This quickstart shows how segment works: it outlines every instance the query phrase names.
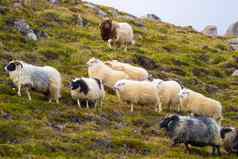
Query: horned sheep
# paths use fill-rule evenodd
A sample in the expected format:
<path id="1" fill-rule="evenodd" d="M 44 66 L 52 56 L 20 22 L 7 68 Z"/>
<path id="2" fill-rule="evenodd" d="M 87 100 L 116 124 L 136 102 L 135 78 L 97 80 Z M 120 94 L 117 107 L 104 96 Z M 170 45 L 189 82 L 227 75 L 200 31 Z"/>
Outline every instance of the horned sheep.
<path id="1" fill-rule="evenodd" d="M 133 44 L 135 43 L 134 39 L 134 35 L 132 27 L 127 23 L 121 23 L 110 20 L 112 19 L 106 18 L 100 25 L 101 36 L 103 40 L 108 42 L 108 46 L 111 48 L 112 48 L 112 44 L 116 43 L 120 45 L 122 44 L 125 45 L 125 51 L 127 51 L 127 45 L 129 44 Z"/>
<path id="2" fill-rule="evenodd" d="M 160 122 L 160 128 L 164 128 L 173 142 L 172 146 L 174 146 L 178 144 L 185 144 L 187 150 L 190 152 L 190 145 L 193 146 L 201 147 L 208 146 L 212 146 L 213 148 L 213 154 L 217 153 L 219 156 L 220 154 L 221 139 L 220 134 L 220 127 L 213 118 L 201 117 L 194 118 L 196 117 L 182 116 L 176 115 L 172 115 L 167 117 Z"/>
<path id="3" fill-rule="evenodd" d="M 30 89 L 37 90 L 35 91 L 41 92 L 47 95 L 49 95 L 49 102 L 50 102 L 55 99 L 56 103 L 59 103 L 59 99 L 61 96 L 61 89 L 62 85 L 61 76 L 59 72 L 54 68 L 49 66 L 39 67 L 41 66 L 36 66 L 29 64 L 26 63 L 22 61 L 14 60 L 15 61 L 10 61 L 5 67 L 5 71 L 9 74 L 10 78 L 17 87 L 18 91 L 18 96 L 21 96 L 21 91 L 22 87 L 25 88 L 28 99 L 31 100 Z"/>
<path id="4" fill-rule="evenodd" d="M 221 129 L 221 136 L 223 140 L 223 144 L 225 149 L 228 153 L 236 153 L 238 156 L 238 129 L 231 127 L 225 127 Z"/>
<path id="5" fill-rule="evenodd" d="M 94 78 L 96 78 L 102 80 L 104 85 L 109 88 L 112 88 L 116 82 L 123 79 L 127 79 L 129 78 L 127 74 L 121 71 L 114 70 L 105 64 L 100 60 L 95 58 L 91 58 L 87 63 L 88 67 L 88 73 L 89 77 Z"/>
<path id="6" fill-rule="evenodd" d="M 88 102 L 91 101 L 95 101 L 95 105 L 96 107 L 98 103 L 102 108 L 102 100 L 104 99 L 105 95 L 104 87 L 101 80 L 94 78 L 76 78 L 72 80 L 70 85 L 71 89 L 71 94 L 72 98 L 77 100 L 77 103 L 79 107 L 81 107 L 80 100 L 85 100 L 87 108 L 89 108 L 89 106 Z"/>
<path id="7" fill-rule="evenodd" d="M 157 111 L 161 112 L 162 110 L 160 102 L 159 94 L 158 94 L 156 86 L 149 81 L 142 81 L 124 80 L 120 80 L 114 85 L 113 89 L 115 90 L 118 97 L 120 101 L 122 101 L 129 102 L 131 105 L 131 112 L 135 111 L 134 110 L 134 104 L 153 104 L 155 105 L 155 109 L 156 113 Z"/>

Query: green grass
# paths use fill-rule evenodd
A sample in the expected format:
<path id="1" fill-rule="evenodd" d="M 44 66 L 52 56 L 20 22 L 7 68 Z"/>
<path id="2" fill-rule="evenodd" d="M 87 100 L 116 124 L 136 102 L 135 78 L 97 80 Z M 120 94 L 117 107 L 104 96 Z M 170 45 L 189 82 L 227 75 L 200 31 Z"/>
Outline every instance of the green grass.
<path id="1" fill-rule="evenodd" d="M 12 89 L 9 79 L 4 71 L 0 69 L 0 158 L 12 159 L 16 158 L 49 159 L 103 158 L 111 159 L 128 158 L 157 159 L 174 158 L 189 159 L 212 158 L 210 148 L 194 148 L 191 154 L 186 152 L 184 146 L 170 148 L 171 142 L 163 131 L 159 129 L 159 120 L 169 112 L 155 113 L 152 106 L 135 106 L 135 113 L 130 113 L 129 105 L 119 103 L 116 96 L 107 94 L 102 111 L 79 109 L 76 104 L 71 98 L 67 87 L 69 80 L 75 77 L 87 76 L 87 68 L 86 63 L 92 56 L 104 60 L 117 59 L 123 61 L 128 61 L 138 65 L 138 56 L 145 56 L 153 60 L 159 66 L 148 71 L 156 77 L 166 79 L 179 79 L 185 86 L 205 94 L 220 101 L 224 107 L 224 125 L 238 127 L 237 119 L 238 113 L 238 102 L 237 97 L 238 93 L 237 78 L 231 76 L 232 70 L 238 67 L 238 52 L 232 52 L 226 42 L 227 38 L 210 38 L 188 28 L 176 26 L 162 22 L 157 23 L 145 20 L 130 21 L 135 31 L 136 45 L 129 48 L 128 52 L 124 52 L 123 49 L 108 49 L 107 44 L 101 40 L 98 26 L 101 20 L 92 9 L 88 8 L 82 4 L 75 5 L 73 1 L 65 1 L 61 4 L 56 6 L 49 5 L 45 0 L 38 0 L 34 6 L 28 3 L 20 9 L 13 9 L 11 0 L 2 0 L 0 4 L 9 7 L 9 11 L 0 16 L 0 68 L 2 68 L 10 59 L 20 59 L 36 65 L 50 65 L 55 67 L 61 72 L 64 79 L 63 97 L 60 104 L 49 104 L 44 96 L 33 92 L 33 101 L 29 102 L 24 93 L 22 97 L 17 97 L 16 90 Z M 13 27 L 8 26 L 14 19 L 24 19 L 30 24 L 32 28 L 46 32 L 50 36 L 36 41 L 28 41 Z M 88 25 L 83 28 L 76 24 L 75 16 L 79 14 L 88 21 Z M 226 155 L 223 149 L 223 158 L 236 158 L 236 155 Z M 103 11 L 108 12 L 110 8 L 103 6 Z M 144 24 L 145 28 L 139 26 L 140 22 Z M 208 89 L 216 87 L 216 92 Z M 115 19 L 122 22 L 122 19 Z M 121 15 L 127 15 L 120 12 Z"/>

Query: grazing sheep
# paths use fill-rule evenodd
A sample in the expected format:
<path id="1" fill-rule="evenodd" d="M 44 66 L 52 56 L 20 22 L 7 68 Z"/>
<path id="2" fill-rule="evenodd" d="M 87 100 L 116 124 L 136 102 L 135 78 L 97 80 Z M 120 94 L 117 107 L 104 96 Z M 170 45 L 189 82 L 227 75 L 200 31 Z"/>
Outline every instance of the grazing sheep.
<path id="1" fill-rule="evenodd" d="M 127 23 L 121 23 L 110 20 L 112 19 L 106 18 L 101 24 L 100 26 L 101 36 L 103 40 L 108 42 L 108 46 L 111 48 L 112 43 L 117 43 L 121 45 L 121 44 L 125 45 L 125 51 L 127 51 L 127 45 L 129 44 L 133 44 L 135 43 L 134 39 L 134 35 L 132 27 Z"/>
<path id="2" fill-rule="evenodd" d="M 87 108 L 89 108 L 88 101 L 96 101 L 95 104 L 96 107 L 97 103 L 99 103 L 101 108 L 102 106 L 102 100 L 103 100 L 105 95 L 104 88 L 104 87 L 101 80 L 94 78 L 76 78 L 71 81 L 71 96 L 74 97 L 72 98 L 77 100 L 77 102 L 78 106 L 81 107 L 80 103 L 80 99 L 82 100 L 86 100 L 86 104 Z"/>
<path id="3" fill-rule="evenodd" d="M 18 96 L 21 96 L 21 88 L 24 87 L 26 91 L 29 100 L 32 100 L 29 90 L 32 89 L 46 94 L 49 95 L 49 102 L 51 102 L 53 98 L 57 103 L 59 103 L 59 99 L 61 96 L 61 84 L 62 86 L 61 80 L 61 76 L 60 74 L 55 68 L 47 66 L 42 67 L 29 64 L 26 63 L 22 61 L 15 60 L 8 63 L 5 69 L 9 74 L 10 78 L 17 87 L 18 89 Z"/>
<path id="4" fill-rule="evenodd" d="M 177 106 L 177 111 L 180 111 L 180 105 L 179 98 L 179 94 L 182 89 L 179 83 L 175 81 L 171 80 L 167 81 L 164 81 L 159 79 L 155 79 L 151 82 L 153 83 L 157 86 L 161 102 L 163 107 L 166 106 L 168 106 L 169 110 L 172 110 L 173 107 L 175 110 Z"/>
<path id="5" fill-rule="evenodd" d="M 149 78 L 149 74 L 144 68 L 133 66 L 129 64 L 120 62 L 116 60 L 111 60 L 113 61 L 107 61 L 104 63 L 112 68 L 112 69 L 125 72 L 127 75 L 128 73 L 129 78 L 133 80 L 144 81 L 142 80 L 147 80 Z"/>
<path id="6" fill-rule="evenodd" d="M 222 116 L 222 107 L 221 103 L 213 99 L 207 97 L 201 94 L 196 92 L 189 89 L 183 88 L 179 94 L 180 104 L 183 110 L 188 111 L 195 115 L 211 117 L 213 118 L 220 124 L 221 121 L 223 117 Z"/>
<path id="7" fill-rule="evenodd" d="M 220 155 L 220 146 L 221 144 L 220 129 L 219 125 L 212 118 L 202 117 L 195 118 L 193 117 L 174 115 L 170 115 L 172 116 L 167 117 L 160 122 L 160 128 L 164 128 L 173 142 L 173 146 L 177 145 L 182 143 L 185 144 L 187 150 L 190 151 L 189 145 L 194 146 L 202 147 L 205 146 L 212 146 L 213 148 L 213 153 L 215 156 L 216 150 L 218 155 Z"/>
<path id="8" fill-rule="evenodd" d="M 94 78 L 96 78 L 102 80 L 105 86 L 111 88 L 112 88 L 117 81 L 123 79 L 127 79 L 129 78 L 127 74 L 121 71 L 114 70 L 105 64 L 100 60 L 95 58 L 91 58 L 87 63 L 88 67 L 88 73 L 89 77 Z"/>
<path id="9" fill-rule="evenodd" d="M 225 149 L 228 153 L 236 153 L 238 156 L 238 130 L 234 128 L 230 127 L 226 127 L 228 128 L 222 128 L 221 131 L 221 136 L 223 140 L 223 144 Z"/>
<path id="10" fill-rule="evenodd" d="M 113 88 L 116 92 L 117 95 L 120 100 L 131 103 L 131 111 L 132 113 L 134 109 L 134 105 L 132 104 L 153 104 L 155 105 L 155 109 L 156 113 L 157 111 L 161 112 L 162 111 L 159 95 L 156 86 L 149 81 L 142 81 L 124 80 L 120 80 L 115 84 Z"/>

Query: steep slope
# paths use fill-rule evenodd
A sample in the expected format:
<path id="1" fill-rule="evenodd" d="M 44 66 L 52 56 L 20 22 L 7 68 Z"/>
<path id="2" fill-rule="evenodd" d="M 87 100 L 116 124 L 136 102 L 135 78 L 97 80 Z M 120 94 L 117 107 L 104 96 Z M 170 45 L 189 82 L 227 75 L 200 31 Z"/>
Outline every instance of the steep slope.
<path id="1" fill-rule="evenodd" d="M 237 78 L 231 77 L 232 71 L 238 67 L 238 52 L 232 52 L 224 37 L 213 38 L 205 36 L 189 27 L 178 27 L 168 23 L 143 20 L 104 6 L 97 6 L 75 1 L 65 1 L 57 5 L 51 5 L 45 0 L 35 1 L 31 0 L 25 1 L 24 5 L 13 3 L 9 0 L 1 0 L 0 5 L 0 68 L 3 68 L 10 59 L 20 59 L 33 64 L 54 66 L 62 72 L 64 79 L 64 85 L 63 98 L 60 105 L 49 104 L 41 94 L 33 94 L 33 101 L 29 102 L 25 97 L 17 97 L 15 90 L 11 88 L 11 83 L 3 69 L 0 70 L 0 158 L 53 158 L 149 158 L 212 158 L 209 148 L 195 149 L 192 154 L 186 153 L 183 146 L 171 148 L 170 141 L 159 128 L 159 121 L 167 112 L 159 114 L 153 112 L 151 107 L 136 107 L 134 113 L 129 113 L 129 105 L 120 105 L 116 97 L 108 94 L 105 101 L 103 112 L 97 112 L 93 110 L 79 109 L 71 99 L 67 86 L 70 78 L 81 76 L 87 76 L 87 69 L 85 64 L 89 58 L 96 57 L 104 60 L 117 59 L 146 67 L 154 77 L 165 79 L 176 79 L 182 82 L 185 86 L 221 101 L 224 106 L 224 125 L 238 126 L 237 120 L 238 116 L 238 85 Z M 126 21 L 134 26 L 136 37 L 136 45 L 130 48 L 128 52 L 124 52 L 123 49 L 110 50 L 105 43 L 101 40 L 98 25 L 105 13 L 119 21 Z M 14 22 L 21 19 L 25 20 L 40 38 L 36 41 L 27 40 L 14 26 Z M 223 159 L 233 157 L 224 155 Z"/>

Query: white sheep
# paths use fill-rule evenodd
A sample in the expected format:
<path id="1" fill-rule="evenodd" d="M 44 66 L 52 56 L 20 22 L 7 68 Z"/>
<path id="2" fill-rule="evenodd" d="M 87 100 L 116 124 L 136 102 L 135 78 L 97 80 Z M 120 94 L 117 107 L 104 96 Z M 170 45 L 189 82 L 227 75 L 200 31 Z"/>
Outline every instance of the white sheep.
<path id="1" fill-rule="evenodd" d="M 217 121 L 219 124 L 222 119 L 222 107 L 221 103 L 213 99 L 207 97 L 201 94 L 196 92 L 189 89 L 183 88 L 179 94 L 179 98 L 182 109 L 182 110 L 189 111 L 193 114 L 195 115 L 211 117 Z"/>
<path id="2" fill-rule="evenodd" d="M 120 62 L 116 60 L 111 60 L 113 61 L 107 61 L 104 63 L 112 68 L 112 69 L 125 72 L 127 75 L 128 73 L 129 78 L 133 80 L 144 81 L 142 80 L 147 80 L 149 77 L 149 73 L 143 68 L 134 66 L 130 64 Z"/>
<path id="3" fill-rule="evenodd" d="M 120 101 L 122 101 L 129 102 L 131 105 L 131 112 L 133 112 L 134 108 L 134 104 L 154 104 L 155 106 L 155 111 L 158 112 L 158 111 L 161 112 L 162 110 L 159 95 L 157 89 L 155 85 L 149 81 L 142 81 L 124 80 L 120 80 L 114 85 L 113 89 L 115 90 L 118 97 Z"/>
<path id="4" fill-rule="evenodd" d="M 107 18 L 101 23 L 100 28 L 101 32 L 101 36 L 103 40 L 108 42 L 108 46 L 111 48 L 112 43 L 115 43 L 125 45 L 125 51 L 127 51 L 127 45 L 130 44 L 135 44 L 134 37 L 134 35 L 132 27 L 127 23 L 121 23 L 113 21 L 110 19 Z"/>
<path id="5" fill-rule="evenodd" d="M 172 107 L 175 110 L 180 111 L 180 105 L 179 98 L 179 94 L 182 89 L 179 83 L 173 80 L 165 81 L 164 81 L 160 79 L 155 79 L 151 82 L 153 83 L 157 86 L 160 98 L 160 102 L 162 103 L 162 107 L 168 106 L 169 110 L 172 110 Z"/>
<path id="6" fill-rule="evenodd" d="M 89 108 L 88 101 L 95 101 L 95 106 L 97 106 L 98 102 L 101 108 L 102 106 L 102 100 L 104 99 L 105 95 L 104 87 L 101 80 L 94 78 L 76 78 L 71 81 L 71 94 L 72 98 L 77 100 L 77 103 L 79 107 L 81 107 L 80 100 L 86 100 L 86 104 L 87 108 Z"/>
<path id="7" fill-rule="evenodd" d="M 105 86 L 111 88 L 113 87 L 116 82 L 122 79 L 127 79 L 129 78 L 127 74 L 121 71 L 114 70 L 105 64 L 100 60 L 95 58 L 91 58 L 87 63 L 88 67 L 88 73 L 89 77 L 94 78 L 96 78 L 102 80 Z"/>
<path id="8" fill-rule="evenodd" d="M 22 61 L 15 60 L 8 63 L 5 69 L 9 74 L 10 78 L 17 87 L 18 89 L 18 96 L 21 96 L 21 89 L 23 86 L 26 90 L 27 95 L 29 100 L 32 100 L 29 90 L 33 89 L 39 92 L 45 93 L 45 94 L 49 95 L 49 101 L 50 103 L 53 99 L 58 103 L 59 103 L 59 99 L 61 96 L 61 86 L 62 88 L 61 76 L 59 72 L 54 68 L 49 66 L 39 67 L 41 66 L 36 66 L 29 64 L 26 63 Z"/>

